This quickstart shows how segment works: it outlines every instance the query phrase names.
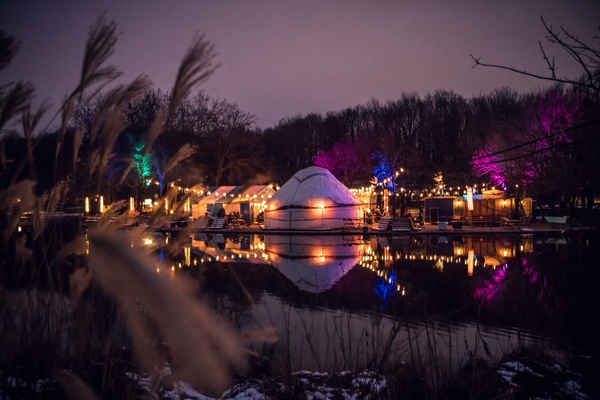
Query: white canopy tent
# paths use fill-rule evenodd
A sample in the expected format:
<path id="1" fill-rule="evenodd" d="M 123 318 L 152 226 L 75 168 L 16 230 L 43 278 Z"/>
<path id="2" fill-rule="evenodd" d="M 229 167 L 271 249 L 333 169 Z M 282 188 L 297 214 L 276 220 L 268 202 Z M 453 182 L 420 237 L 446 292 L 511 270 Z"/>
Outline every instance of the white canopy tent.
<path id="1" fill-rule="evenodd" d="M 339 229 L 344 227 L 344 220 L 362 218 L 364 212 L 360 200 L 344 185 L 338 180 L 326 169 L 314 166 L 299 171 L 287 182 L 267 201 L 264 216 L 264 229 L 312 230 Z"/>
<path id="2" fill-rule="evenodd" d="M 236 186 L 220 186 L 207 194 L 200 199 L 198 203 L 192 205 L 192 216 L 194 219 L 203 217 L 207 212 L 210 214 L 215 214 L 222 205 L 223 199 L 227 199 L 228 194 L 236 189 Z"/>
<path id="3" fill-rule="evenodd" d="M 224 208 L 225 213 L 237 212 L 243 215 L 244 219 L 248 222 L 253 222 L 257 215 L 263 208 L 267 199 L 268 199 L 276 192 L 271 185 L 254 185 L 250 186 L 223 186 L 214 188 L 196 203 L 192 205 L 192 217 L 195 219 L 203 217 L 207 212 L 214 216 L 220 208 Z"/>

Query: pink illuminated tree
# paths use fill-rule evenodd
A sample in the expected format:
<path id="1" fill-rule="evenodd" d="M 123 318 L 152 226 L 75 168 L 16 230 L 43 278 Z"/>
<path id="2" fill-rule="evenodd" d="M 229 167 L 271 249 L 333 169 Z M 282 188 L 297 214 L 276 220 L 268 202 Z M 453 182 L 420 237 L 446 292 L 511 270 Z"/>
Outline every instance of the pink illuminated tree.
<path id="1" fill-rule="evenodd" d="M 572 155 L 571 146 L 576 129 L 574 128 L 580 123 L 581 117 L 578 97 L 558 86 L 542 92 L 526 96 L 520 101 L 523 114 L 518 121 L 513 122 L 514 129 L 510 129 L 490 135 L 486 145 L 476 151 L 471 161 L 474 172 L 480 177 L 489 179 L 493 184 L 505 190 L 520 192 L 523 187 L 528 188 L 529 194 L 540 199 L 560 193 L 564 197 L 570 190 L 574 179 L 571 160 Z"/>
<path id="2" fill-rule="evenodd" d="M 480 57 L 471 56 L 474 62 L 474 67 L 488 67 L 506 70 L 526 76 L 567 86 L 575 106 L 565 107 L 565 96 L 562 95 L 546 99 L 544 112 L 536 114 L 540 117 L 532 126 L 538 126 L 537 135 L 529 143 L 530 150 L 523 155 L 529 158 L 527 171 L 533 187 L 537 186 L 537 192 L 560 190 L 561 202 L 568 200 L 572 210 L 576 209 L 576 203 L 580 202 L 582 209 L 593 210 L 595 196 L 600 190 L 600 171 L 596 161 L 600 146 L 597 135 L 600 118 L 600 49 L 561 26 L 556 28 L 548 24 L 542 17 L 541 21 L 546 31 L 546 44 L 538 42 L 542 58 L 547 67 L 545 72 L 537 72 L 500 64 L 483 62 Z M 551 48 L 557 49 L 579 66 L 580 74 L 573 76 L 562 76 L 555 57 L 547 50 Z"/>
<path id="3" fill-rule="evenodd" d="M 318 153 L 314 161 L 314 165 L 327 169 L 343 183 L 350 185 L 354 180 L 368 176 L 370 169 L 370 153 L 368 141 L 359 139 L 354 141 L 348 140 L 338 142 L 329 150 L 323 150 Z"/>

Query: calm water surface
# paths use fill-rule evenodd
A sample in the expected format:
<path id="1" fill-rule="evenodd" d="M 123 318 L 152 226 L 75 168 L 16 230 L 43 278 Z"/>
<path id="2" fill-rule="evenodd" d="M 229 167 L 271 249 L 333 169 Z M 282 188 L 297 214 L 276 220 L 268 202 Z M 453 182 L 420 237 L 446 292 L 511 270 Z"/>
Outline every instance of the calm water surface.
<path id="1" fill-rule="evenodd" d="M 600 289 L 599 238 L 596 231 L 553 236 L 531 235 L 396 236 L 278 235 L 242 235 L 200 234 L 190 238 L 180 259 L 176 260 L 176 273 L 188 273 L 199 282 L 207 299 L 244 331 L 274 326 L 280 339 L 273 356 L 293 370 L 313 370 L 330 371 L 381 365 L 389 360 L 454 365 L 474 354 L 495 359 L 522 345 L 534 344 L 552 350 L 598 355 L 600 327 Z"/>

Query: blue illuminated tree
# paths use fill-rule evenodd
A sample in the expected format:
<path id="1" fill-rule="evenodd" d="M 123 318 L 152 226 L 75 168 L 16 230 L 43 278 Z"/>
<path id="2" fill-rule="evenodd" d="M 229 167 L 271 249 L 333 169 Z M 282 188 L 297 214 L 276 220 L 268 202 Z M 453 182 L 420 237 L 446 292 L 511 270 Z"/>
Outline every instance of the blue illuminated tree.
<path id="1" fill-rule="evenodd" d="M 398 173 L 398 167 L 396 161 L 382 152 L 376 152 L 371 157 L 378 162 L 372 172 L 377 180 L 377 185 L 380 185 L 383 189 L 387 189 L 391 192 L 390 198 L 391 200 L 392 216 L 395 216 L 396 206 L 397 181 Z"/>
<path id="2" fill-rule="evenodd" d="M 377 183 L 381 185 L 384 188 L 391 190 L 394 195 L 396 192 L 396 167 L 394 161 L 383 153 L 381 152 L 377 152 L 372 155 L 372 159 L 376 160 L 377 164 L 374 168 L 372 172 L 377 179 Z"/>

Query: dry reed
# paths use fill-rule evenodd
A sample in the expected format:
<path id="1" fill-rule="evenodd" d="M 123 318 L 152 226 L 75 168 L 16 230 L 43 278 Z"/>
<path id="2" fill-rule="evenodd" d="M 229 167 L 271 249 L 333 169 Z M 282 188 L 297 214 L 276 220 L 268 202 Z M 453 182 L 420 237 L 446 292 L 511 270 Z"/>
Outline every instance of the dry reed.
<path id="1" fill-rule="evenodd" d="M 229 367 L 243 368 L 246 351 L 239 336 L 230 326 L 196 298 L 193 287 L 179 276 L 157 273 L 154 260 L 130 248 L 132 238 L 123 233 L 101 229 L 89 234 L 91 246 L 90 267 L 103 290 L 119 304 L 132 339 L 138 362 L 148 372 L 155 371 L 156 367 L 164 364 L 168 359 L 157 350 L 156 332 L 168 348 L 172 364 L 173 372 L 169 378 L 170 383 L 182 380 L 197 388 L 216 394 L 222 393 L 230 384 Z"/>

